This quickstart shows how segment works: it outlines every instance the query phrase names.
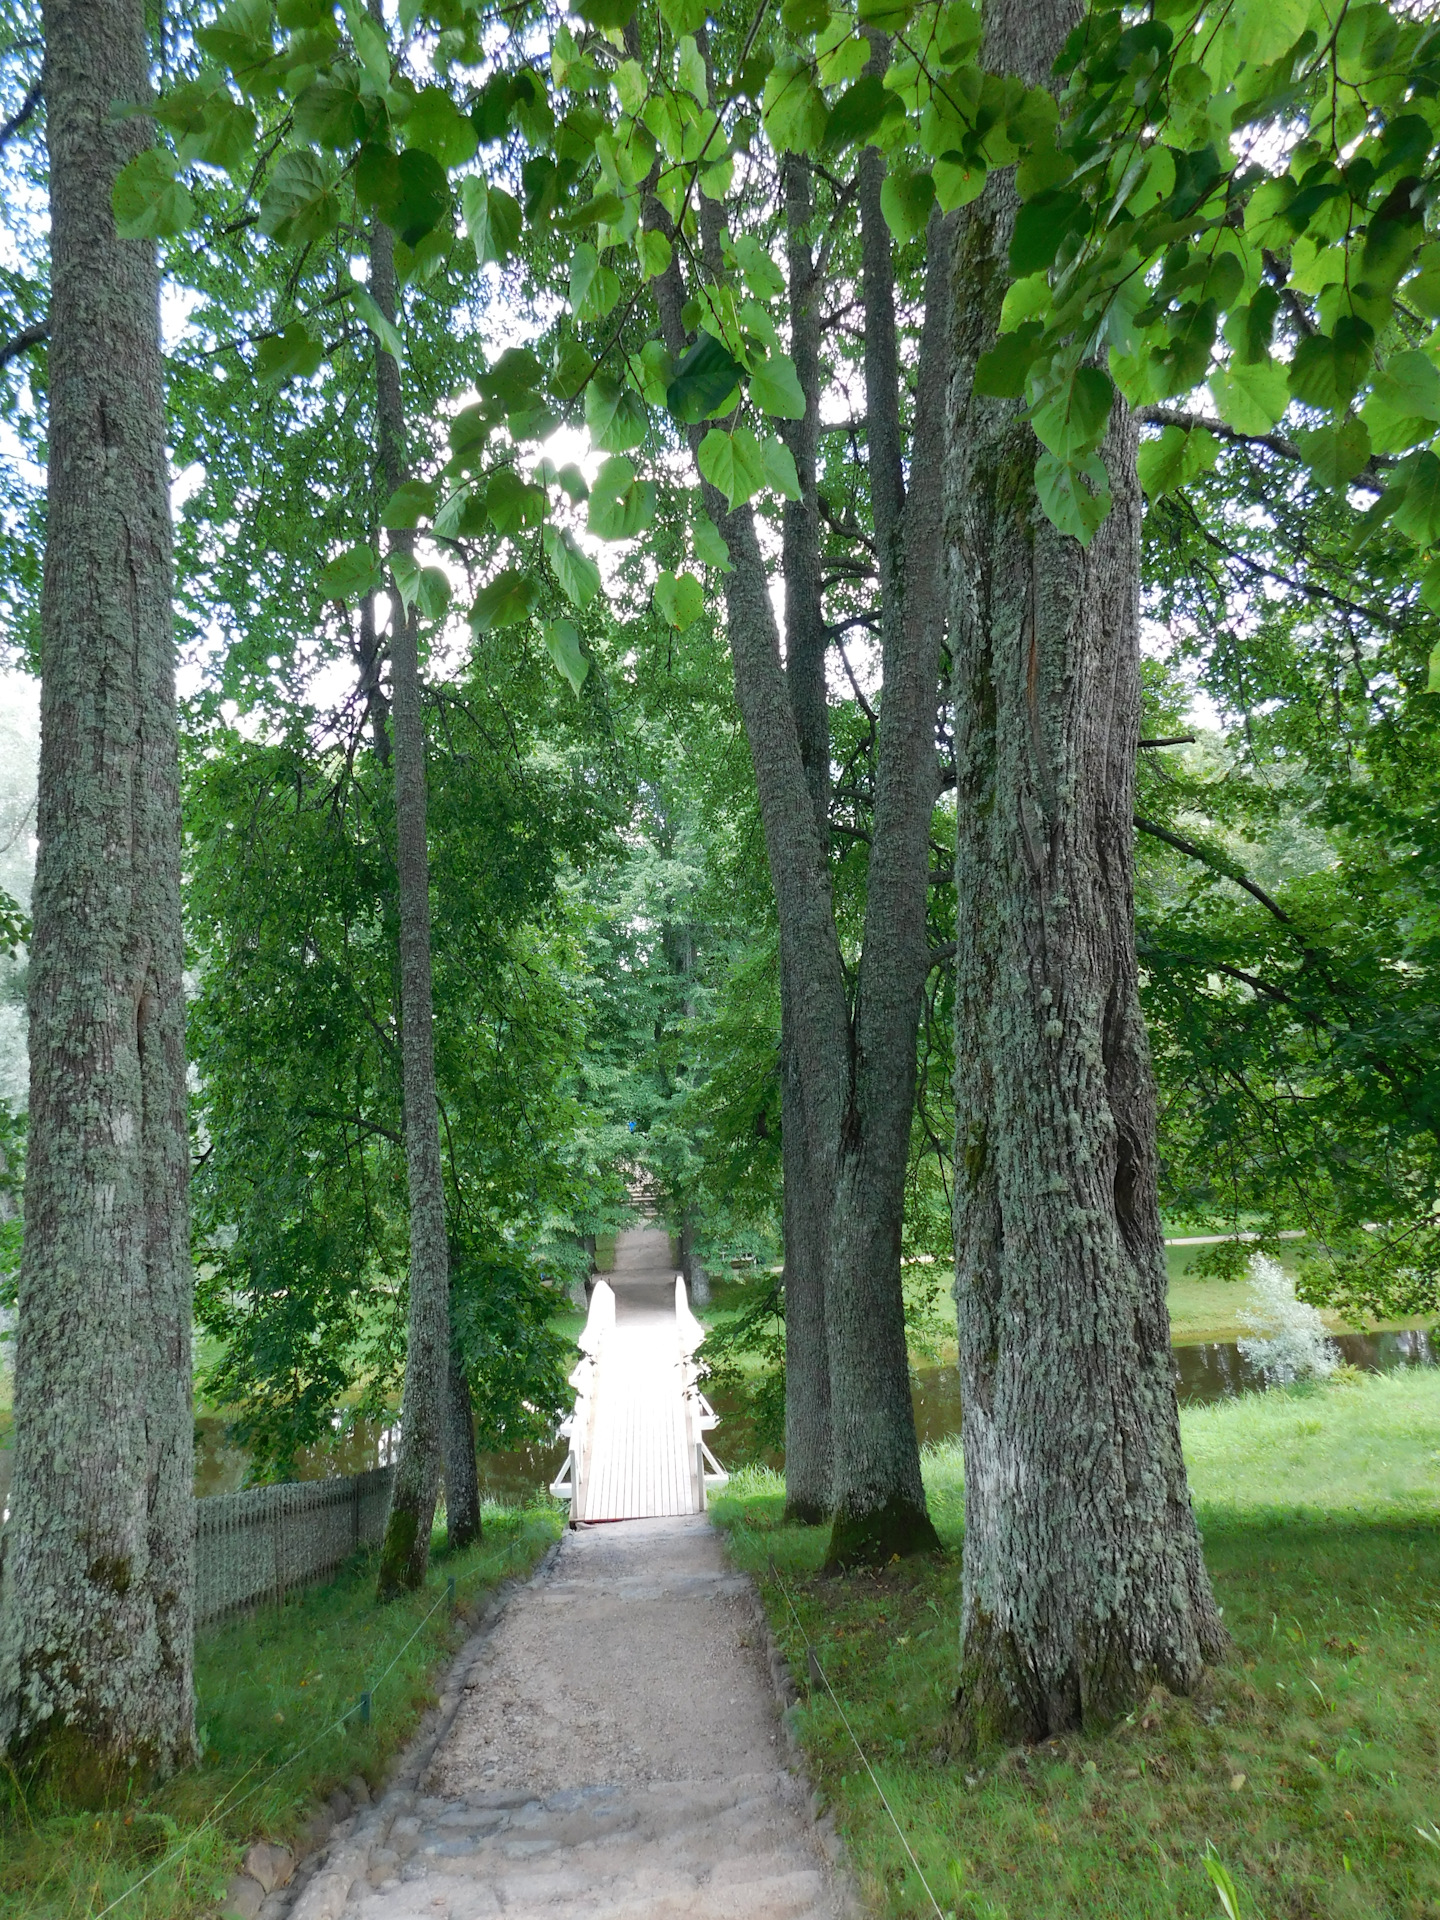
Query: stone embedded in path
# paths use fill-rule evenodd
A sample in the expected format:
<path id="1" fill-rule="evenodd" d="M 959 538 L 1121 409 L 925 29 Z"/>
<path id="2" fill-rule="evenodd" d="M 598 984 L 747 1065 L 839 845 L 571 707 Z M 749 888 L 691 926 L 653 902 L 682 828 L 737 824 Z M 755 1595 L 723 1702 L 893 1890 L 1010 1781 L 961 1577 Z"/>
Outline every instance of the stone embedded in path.
<path id="1" fill-rule="evenodd" d="M 788 1772 L 756 1617 L 745 1581 L 728 1569 L 719 1537 L 700 1516 L 570 1531 L 549 1574 L 515 1596 L 470 1673 L 465 1698 L 411 1811 L 394 1820 L 343 1910 L 347 1920 L 653 1920 L 832 1920 L 846 1909 L 817 1844 L 804 1783 Z"/>

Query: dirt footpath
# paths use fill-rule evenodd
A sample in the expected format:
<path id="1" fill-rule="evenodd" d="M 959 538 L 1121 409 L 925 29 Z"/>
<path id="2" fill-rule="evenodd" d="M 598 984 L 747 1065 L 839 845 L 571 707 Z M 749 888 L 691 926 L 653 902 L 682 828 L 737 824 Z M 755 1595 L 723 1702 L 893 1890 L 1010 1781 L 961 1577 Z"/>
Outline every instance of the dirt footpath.
<path id="1" fill-rule="evenodd" d="M 788 1772 L 759 1629 L 744 1579 L 728 1569 L 719 1538 L 703 1516 L 674 1520 L 620 1523 L 568 1533 L 548 1575 L 516 1595 L 470 1671 L 462 1704 L 424 1779 L 413 1809 L 394 1819 L 343 1909 L 346 1920 L 570 1920 L 833 1920 L 847 1909 L 817 1847 L 804 1784 Z"/>

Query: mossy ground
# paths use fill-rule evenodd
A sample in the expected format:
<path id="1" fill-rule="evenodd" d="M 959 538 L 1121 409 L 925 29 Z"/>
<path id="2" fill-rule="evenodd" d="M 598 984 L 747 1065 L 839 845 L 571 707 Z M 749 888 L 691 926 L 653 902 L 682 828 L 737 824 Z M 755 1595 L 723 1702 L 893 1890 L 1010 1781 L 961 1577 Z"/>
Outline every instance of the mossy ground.
<path id="1" fill-rule="evenodd" d="M 487 1588 L 529 1569 L 562 1529 L 562 1511 L 548 1499 L 525 1511 L 485 1506 L 483 1540 L 454 1556 L 437 1549 L 424 1590 L 377 1606 L 374 1554 L 359 1557 L 338 1581 L 297 1594 L 286 1604 L 201 1632 L 196 1649 L 197 1718 L 204 1749 L 203 1764 L 107 1810 L 76 1809 L 51 1789 L 33 1790 L 0 1763 L 0 1915 L 28 1920 L 82 1920 L 119 1901 L 114 1920 L 176 1920 L 213 1912 L 248 1843 L 259 1837 L 290 1841 L 302 1831 L 318 1800 L 356 1774 L 377 1786 L 435 1695 L 435 1682 L 468 1630 L 459 1614 L 473 1610 Z M 374 1690 L 370 1725 L 353 1714 L 338 1731 L 333 1727 L 366 1689 Z M 456 1611 L 445 1604 L 449 1578 L 456 1581 Z M 136 1885 L 157 1863 L 161 1869 L 141 1887 Z"/>
<path id="2" fill-rule="evenodd" d="M 887 1917 L 935 1913 L 832 1703 L 809 1682 L 799 1617 L 944 1913 L 990 1920 L 1157 1920 L 1222 1915 L 1206 1852 L 1233 1876 L 1244 1920 L 1438 1920 L 1440 1910 L 1440 1474 L 1440 1375 L 1421 1373 L 1357 1379 L 1186 1411 L 1181 1420 L 1207 1556 L 1234 1650 L 1190 1701 L 1158 1694 L 1109 1735 L 1060 1740 L 963 1769 L 938 1759 L 956 1666 L 964 1472 L 957 1447 L 933 1450 L 925 1461 L 931 1506 L 946 1552 L 872 1574 L 820 1577 L 826 1530 L 784 1526 L 781 1481 L 761 1471 L 741 1475 L 714 1504 L 739 1563 L 759 1573 L 766 1606 L 805 1697 L 793 1713 L 817 1783 L 834 1806 L 869 1904 Z"/>

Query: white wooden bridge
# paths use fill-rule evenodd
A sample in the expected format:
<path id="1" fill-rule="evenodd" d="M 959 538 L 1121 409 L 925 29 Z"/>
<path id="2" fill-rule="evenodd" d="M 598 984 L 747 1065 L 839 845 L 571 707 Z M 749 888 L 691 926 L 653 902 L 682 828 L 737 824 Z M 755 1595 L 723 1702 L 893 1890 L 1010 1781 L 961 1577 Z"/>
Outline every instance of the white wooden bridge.
<path id="1" fill-rule="evenodd" d="M 576 1392 L 575 1408 L 560 1430 L 569 1440 L 569 1455 L 551 1491 L 569 1498 L 572 1524 L 678 1516 L 704 1511 L 708 1490 L 728 1479 L 703 1437 L 719 1422 L 700 1389 L 695 1353 L 705 1332 L 690 1310 L 683 1279 L 669 1262 L 669 1236 L 661 1229 L 640 1228 L 618 1235 L 614 1273 L 595 1281 L 586 1325 L 579 1341 L 582 1358 L 569 1379 Z"/>

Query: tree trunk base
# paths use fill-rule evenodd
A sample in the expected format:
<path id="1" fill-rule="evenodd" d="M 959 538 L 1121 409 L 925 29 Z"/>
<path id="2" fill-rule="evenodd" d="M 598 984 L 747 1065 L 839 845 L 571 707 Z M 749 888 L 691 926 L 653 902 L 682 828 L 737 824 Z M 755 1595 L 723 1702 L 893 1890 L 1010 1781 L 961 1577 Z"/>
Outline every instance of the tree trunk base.
<path id="1" fill-rule="evenodd" d="M 452 1519 L 447 1505 L 447 1552 L 455 1552 L 468 1547 L 481 1539 L 483 1530 L 478 1508 L 457 1515 Z"/>
<path id="2" fill-rule="evenodd" d="M 842 1572 L 864 1567 L 872 1568 L 921 1553 L 941 1550 L 941 1542 L 924 1508 L 899 1500 L 894 1500 L 860 1515 L 842 1509 L 834 1515 L 830 1541 L 823 1568 L 824 1572 Z"/>
<path id="3" fill-rule="evenodd" d="M 1111 1727 L 1140 1705 L 1158 1682 L 1177 1695 L 1192 1694 L 1206 1668 L 1222 1656 L 1226 1643 L 1223 1633 L 1211 1637 L 1192 1663 L 1166 1662 L 1134 1652 L 1119 1632 L 1112 1632 L 1089 1646 L 1076 1647 L 1072 1661 L 1061 1670 L 1043 1671 L 1035 1660 L 1027 1660 L 1015 1638 L 984 1619 L 971 1623 L 962 1652 L 961 1676 L 947 1724 L 945 1746 L 951 1760 L 968 1759 L 993 1748 L 1034 1744 L 1072 1731 L 1099 1732 Z"/>
<path id="4" fill-rule="evenodd" d="M 832 1517 L 829 1509 L 815 1502 L 800 1498 L 792 1500 L 787 1499 L 782 1521 L 787 1525 L 818 1526 L 828 1524 Z"/>
<path id="5" fill-rule="evenodd" d="M 422 1585 L 428 1565 L 428 1551 L 417 1551 L 421 1544 L 418 1513 L 407 1509 L 392 1507 L 382 1545 L 377 1590 L 377 1600 L 383 1605 Z M 423 1543 L 428 1550 L 428 1539 Z"/>
<path id="6" fill-rule="evenodd" d="M 67 1807 L 94 1813 L 126 1803 L 171 1777 L 176 1771 L 199 1761 L 199 1750 L 193 1741 L 165 1753 L 149 1745 L 124 1753 L 106 1740 L 90 1737 L 76 1724 L 56 1724 L 53 1720 L 39 1725 L 30 1735 L 5 1751 L 6 1770 L 21 1781 L 28 1796 L 42 1786 Z"/>

